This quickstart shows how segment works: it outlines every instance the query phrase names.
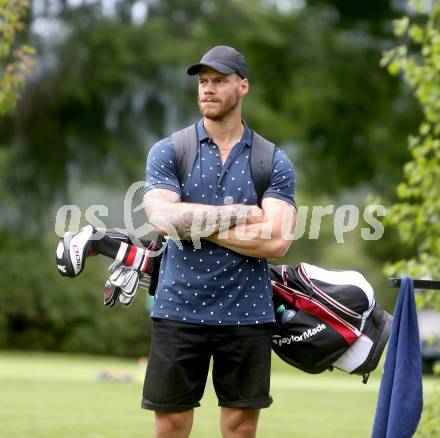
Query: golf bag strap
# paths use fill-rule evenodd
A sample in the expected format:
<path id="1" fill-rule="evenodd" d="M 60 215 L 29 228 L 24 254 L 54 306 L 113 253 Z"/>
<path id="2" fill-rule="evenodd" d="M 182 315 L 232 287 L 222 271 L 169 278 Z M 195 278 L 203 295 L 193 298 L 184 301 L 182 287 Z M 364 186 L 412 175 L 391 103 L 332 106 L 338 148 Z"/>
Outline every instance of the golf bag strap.
<path id="1" fill-rule="evenodd" d="M 250 167 L 256 193 L 258 206 L 261 207 L 262 198 L 264 193 L 269 186 L 271 180 L 273 159 L 275 150 L 275 145 L 258 134 L 254 131 L 253 135 L 251 151 L 251 160 Z"/>
<path id="2" fill-rule="evenodd" d="M 251 153 L 251 161 L 250 166 L 252 179 L 254 183 L 257 198 L 257 202 L 260 207 L 263 195 L 265 191 L 269 186 L 272 173 L 272 166 L 275 149 L 275 145 L 255 132 L 253 134 Z M 175 147 L 176 155 L 176 172 L 180 184 L 183 184 L 186 175 L 190 173 L 198 151 L 198 146 L 197 125 L 194 124 L 172 134 L 172 140 Z"/>
<path id="3" fill-rule="evenodd" d="M 189 174 L 196 157 L 198 149 L 198 143 L 197 128 L 196 124 L 194 124 L 172 134 L 172 139 L 176 152 L 176 172 L 180 184 L 183 184 L 185 176 Z"/>

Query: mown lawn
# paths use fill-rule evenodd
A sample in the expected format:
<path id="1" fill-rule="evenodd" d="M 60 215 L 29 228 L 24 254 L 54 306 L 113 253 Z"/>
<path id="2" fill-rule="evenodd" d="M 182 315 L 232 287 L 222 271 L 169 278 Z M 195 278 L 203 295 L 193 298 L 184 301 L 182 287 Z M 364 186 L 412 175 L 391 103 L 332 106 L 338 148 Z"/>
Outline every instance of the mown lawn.
<path id="1" fill-rule="evenodd" d="M 54 354 L 0 352 L 0 437 L 17 438 L 72 438 L 153 437 L 153 413 L 140 409 L 144 365 L 134 360 Z M 379 373 L 374 374 L 367 385 L 362 385 L 360 376 L 352 376 L 336 372 L 317 375 L 308 375 L 295 370 L 274 358 L 272 378 L 272 394 L 275 404 L 262 412 L 258 437 L 263 438 L 285 437 L 316 438 L 370 437 L 379 382 Z M 196 409 L 195 423 L 191 437 L 197 438 L 218 437 L 218 409 L 212 385 L 208 382 L 201 408 Z M 128 383 L 100 380 L 98 376 L 105 370 L 118 377 L 128 375 L 133 379 Z M 424 390 L 429 392 L 433 381 L 427 380 Z"/>

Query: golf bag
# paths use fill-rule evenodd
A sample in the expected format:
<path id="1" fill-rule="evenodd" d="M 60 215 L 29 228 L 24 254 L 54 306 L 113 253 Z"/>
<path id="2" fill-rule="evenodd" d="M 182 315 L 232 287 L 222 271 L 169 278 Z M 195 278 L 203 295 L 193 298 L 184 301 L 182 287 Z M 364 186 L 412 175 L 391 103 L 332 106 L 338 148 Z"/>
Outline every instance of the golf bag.
<path id="1" fill-rule="evenodd" d="M 275 309 L 280 309 L 276 314 L 276 323 L 272 340 L 272 347 L 275 353 L 287 363 L 308 373 L 319 373 L 335 367 L 349 373 L 362 375 L 365 384 L 368 379 L 369 373 L 376 368 L 390 334 L 391 316 L 375 302 L 373 288 L 359 272 L 351 271 L 331 271 L 304 262 L 295 267 L 269 265 Z"/>

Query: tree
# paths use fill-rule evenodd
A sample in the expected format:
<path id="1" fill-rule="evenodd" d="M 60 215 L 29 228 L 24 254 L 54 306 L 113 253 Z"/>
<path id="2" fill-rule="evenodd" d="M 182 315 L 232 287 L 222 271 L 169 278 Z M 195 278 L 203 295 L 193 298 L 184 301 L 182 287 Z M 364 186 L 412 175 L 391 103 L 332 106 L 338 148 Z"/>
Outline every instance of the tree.
<path id="1" fill-rule="evenodd" d="M 14 193 L 14 202 L 20 201 L 34 218 L 43 218 L 49 204 L 59 197 L 66 203 L 69 180 L 73 174 L 80 181 L 99 180 L 121 186 L 142 176 L 147 145 L 198 117 L 194 99 L 194 81 L 185 77 L 185 67 L 198 59 L 206 49 L 221 42 L 236 46 L 247 54 L 252 91 L 245 104 L 245 117 L 253 128 L 287 149 L 296 163 L 308 192 L 336 194 L 341 188 L 352 189 L 366 184 L 386 190 L 388 180 L 397 181 L 400 166 L 407 158 L 407 152 L 399 146 L 412 126 L 417 124 L 419 115 L 397 81 L 376 66 L 380 54 L 390 37 L 386 22 L 395 13 L 390 6 L 391 1 L 376 3 L 373 12 L 366 7 L 355 15 L 347 2 L 318 2 L 317 6 L 281 11 L 265 0 L 225 0 L 221 3 L 197 0 L 164 0 L 150 3 L 143 23 L 133 23 L 130 17 L 131 2 L 119 2 L 113 16 L 104 15 L 98 1 L 73 8 L 63 1 L 56 17 L 44 16 L 47 20 L 56 19 L 63 30 L 48 43 L 37 35 L 35 42 L 41 53 L 41 73 L 23 95 L 18 115 L 0 124 L 0 151 L 8 151 L 8 160 L 0 161 L 0 186 Z M 55 60 L 46 64 L 45 59 Z"/>
<path id="2" fill-rule="evenodd" d="M 416 255 L 387 266 L 385 271 L 389 276 L 402 273 L 415 277 L 426 276 L 440 280 L 440 1 L 434 0 L 426 9 L 426 2 L 416 1 L 410 2 L 416 12 L 415 16 L 405 16 L 395 22 L 395 36 L 407 38 L 404 44 L 386 53 L 383 58 L 383 63 L 393 75 L 400 75 L 413 91 L 423 110 L 424 118 L 417 133 L 409 138 L 409 147 L 412 159 L 404 167 L 404 181 L 397 187 L 398 202 L 391 207 L 387 220 L 388 225 L 396 227 L 403 242 L 413 247 Z M 438 414 L 440 403 L 440 393 L 437 389 L 430 397 L 417 433 L 418 437 L 434 437 L 440 434 L 440 420 Z M 419 307 L 427 304 L 440 308 L 440 294 L 432 291 L 416 297 Z"/>
<path id="3" fill-rule="evenodd" d="M 384 54 L 382 61 L 392 75 L 400 74 L 413 91 L 423 111 L 424 118 L 416 134 L 410 136 L 408 144 L 412 159 L 404 167 L 404 181 L 397 188 L 398 201 L 390 210 L 387 221 L 389 225 L 396 227 L 403 242 L 413 247 L 416 252 L 415 257 L 397 262 L 387 267 L 387 274 L 405 273 L 414 277 L 427 276 L 440 279 L 440 67 L 440 1 L 433 1 L 428 16 L 420 15 L 426 6 L 426 2 L 415 1 L 411 2 L 420 14 L 411 20 L 409 16 L 395 21 L 395 32 L 397 37 L 406 37 L 406 43 Z M 440 307 L 440 295 L 427 295 L 427 299 L 435 301 Z"/>
<path id="4" fill-rule="evenodd" d="M 15 108 L 20 89 L 24 86 L 26 79 L 34 69 L 35 65 L 35 61 L 32 55 L 35 53 L 35 49 L 26 44 L 20 45 L 18 49 L 13 49 L 15 40 L 17 36 L 17 32 L 23 28 L 23 19 L 29 5 L 29 0 L 0 0 L 0 66 L 1 70 L 0 83 L 0 116 L 12 111 Z"/>

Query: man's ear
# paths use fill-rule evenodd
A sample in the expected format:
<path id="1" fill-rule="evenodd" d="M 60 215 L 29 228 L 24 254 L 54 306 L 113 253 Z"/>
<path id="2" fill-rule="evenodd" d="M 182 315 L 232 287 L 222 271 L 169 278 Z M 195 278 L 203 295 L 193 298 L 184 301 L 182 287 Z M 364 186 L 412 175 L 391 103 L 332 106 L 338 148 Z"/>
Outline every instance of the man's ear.
<path id="1" fill-rule="evenodd" d="M 249 82 L 247 78 L 241 80 L 239 90 L 241 96 L 245 96 L 249 91 Z"/>

